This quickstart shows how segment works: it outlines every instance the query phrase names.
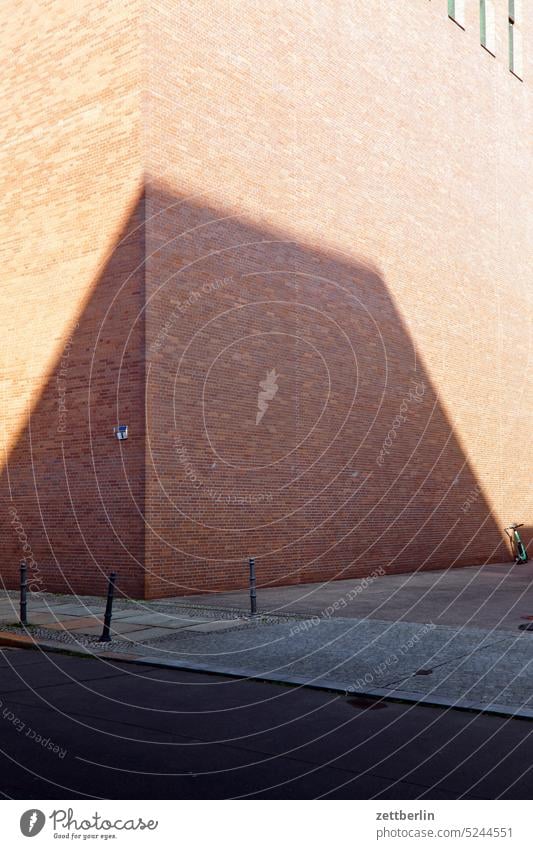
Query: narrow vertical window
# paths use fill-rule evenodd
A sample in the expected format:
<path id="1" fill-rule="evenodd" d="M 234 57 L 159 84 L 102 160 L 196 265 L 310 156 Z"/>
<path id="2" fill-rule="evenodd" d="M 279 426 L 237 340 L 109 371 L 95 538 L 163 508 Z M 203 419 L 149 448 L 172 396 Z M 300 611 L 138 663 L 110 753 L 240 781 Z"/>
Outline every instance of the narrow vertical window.
<path id="1" fill-rule="evenodd" d="M 509 49 L 509 68 L 517 77 L 522 78 L 522 44 L 520 28 L 520 0 L 509 0 L 508 10 L 508 27 Z"/>
<path id="2" fill-rule="evenodd" d="M 448 0 L 448 16 L 455 21 L 459 25 L 464 28 L 464 0 Z"/>
<path id="3" fill-rule="evenodd" d="M 495 56 L 495 19 L 494 4 L 493 0 L 480 0 L 480 44 Z"/>

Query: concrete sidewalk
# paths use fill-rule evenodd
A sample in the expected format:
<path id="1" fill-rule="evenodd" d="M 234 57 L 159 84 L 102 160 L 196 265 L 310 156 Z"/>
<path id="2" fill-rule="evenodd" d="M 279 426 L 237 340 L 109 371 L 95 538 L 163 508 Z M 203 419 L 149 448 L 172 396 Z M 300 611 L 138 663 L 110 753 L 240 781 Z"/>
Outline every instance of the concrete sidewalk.
<path id="1" fill-rule="evenodd" d="M 175 605 L 166 605 L 167 611 L 158 610 L 159 603 L 131 600 L 115 600 L 110 631 L 113 643 L 127 643 L 137 646 L 149 641 L 174 634 L 178 631 L 196 628 L 219 631 L 225 627 L 234 627 L 241 622 L 238 618 L 221 619 L 219 612 L 207 610 L 203 616 L 193 609 L 192 615 Z M 85 644 L 95 644 L 95 648 L 106 648 L 97 641 L 103 630 L 105 607 L 105 600 L 92 597 L 55 596 L 48 593 L 34 596 L 30 593 L 28 597 L 28 622 L 30 632 L 45 633 L 51 638 L 69 636 Z M 0 625 L 9 628 L 17 623 L 19 618 L 18 599 L 16 593 L 4 593 L 0 600 Z"/>
<path id="2" fill-rule="evenodd" d="M 275 613 L 292 613 L 322 615 L 327 611 L 329 616 L 348 618 L 372 618 L 391 621 L 433 622 L 443 625 L 506 629 L 516 630 L 525 615 L 533 615 L 533 562 L 519 567 L 512 562 L 435 571 L 421 571 L 368 578 L 366 587 L 363 580 L 345 580 L 281 587 L 258 588 L 259 609 Z M 204 604 L 223 609 L 250 609 L 246 590 L 186 597 L 189 604 Z"/>
<path id="3" fill-rule="evenodd" d="M 113 615 L 111 643 L 98 643 L 103 621 L 104 599 L 51 596 L 29 597 L 29 627 L 25 634 L 15 627 L 17 595 L 4 593 L 0 601 L 0 618 L 4 639 L 38 643 L 45 648 L 68 650 L 153 664 L 321 687 L 331 689 L 533 718 L 533 632 L 518 629 L 533 612 L 533 594 L 529 588 L 533 568 L 507 565 L 379 577 L 365 581 L 340 581 L 335 583 L 261 590 L 258 599 L 263 614 L 251 619 L 246 612 L 247 598 L 244 593 L 150 601 L 117 600 Z"/>

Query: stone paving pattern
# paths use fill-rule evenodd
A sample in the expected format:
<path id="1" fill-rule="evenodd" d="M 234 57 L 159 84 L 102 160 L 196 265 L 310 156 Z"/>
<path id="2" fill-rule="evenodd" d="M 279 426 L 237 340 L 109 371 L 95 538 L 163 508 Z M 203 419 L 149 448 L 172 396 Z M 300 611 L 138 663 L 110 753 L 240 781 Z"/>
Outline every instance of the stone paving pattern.
<path id="1" fill-rule="evenodd" d="M 533 613 L 533 593 L 529 587 L 533 567 L 498 566 L 381 577 L 366 586 L 357 580 L 260 591 L 260 615 L 254 619 L 246 612 L 246 595 L 234 593 L 154 602 L 118 600 L 112 617 L 112 644 L 97 643 L 103 626 L 104 600 L 51 596 L 29 597 L 30 632 L 38 639 L 60 639 L 96 652 L 112 649 L 151 663 L 329 687 L 336 689 L 495 710 L 533 716 L 532 673 L 533 633 L 519 629 Z M 0 601 L 0 625 L 14 632 L 18 614 L 16 593 L 4 593 Z M 346 606 L 338 602 L 349 597 Z"/>

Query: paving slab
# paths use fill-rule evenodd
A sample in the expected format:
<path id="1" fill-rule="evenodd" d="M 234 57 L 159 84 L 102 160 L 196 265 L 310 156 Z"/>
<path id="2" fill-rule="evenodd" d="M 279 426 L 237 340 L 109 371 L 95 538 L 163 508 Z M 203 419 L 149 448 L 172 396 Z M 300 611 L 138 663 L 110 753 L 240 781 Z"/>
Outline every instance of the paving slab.
<path id="1" fill-rule="evenodd" d="M 36 606 L 32 605 L 29 599 L 28 604 L 28 616 L 35 612 L 54 612 L 59 619 L 63 615 L 67 616 L 71 615 L 77 617 L 103 614 L 105 609 L 105 605 L 99 604 L 67 603 L 59 603 L 51 602 L 42 606 L 37 609 Z"/>
<path id="2" fill-rule="evenodd" d="M 165 628 L 157 628 L 146 628 L 135 631 L 129 634 L 123 634 L 122 639 L 139 644 L 147 640 L 153 640 L 164 636 L 168 637 L 169 633 L 169 630 Z"/>
<path id="3" fill-rule="evenodd" d="M 189 617 L 184 617 L 177 615 L 169 615 L 162 613 L 149 613 L 131 614 L 121 617 L 121 621 L 127 623 L 139 623 L 145 627 L 154 626 L 172 628 L 184 627 L 191 624 L 209 621 L 204 618 L 200 620 Z"/>
<path id="4" fill-rule="evenodd" d="M 183 628 L 184 631 L 193 631 L 203 633 L 208 633 L 228 630 L 248 624 L 247 620 L 241 619 L 219 620 L 203 622 L 200 624 L 191 625 Z"/>
<path id="5" fill-rule="evenodd" d="M 13 624 L 19 622 L 19 616 L 18 612 L 12 612 L 10 613 L 0 614 L 0 623 L 5 624 Z"/>
<path id="6" fill-rule="evenodd" d="M 135 618 L 136 615 L 134 610 L 121 610 L 114 607 L 112 613 L 112 621 L 126 619 Z M 98 616 L 103 621 L 105 611 L 103 607 L 101 613 L 93 614 Z M 142 610 L 138 615 L 143 615 Z"/>
<path id="7" fill-rule="evenodd" d="M 112 636 L 114 634 L 124 641 L 133 642 L 141 644 L 143 641 L 150 640 L 169 635 L 169 630 L 164 628 L 146 628 L 140 625 L 135 625 L 131 631 L 113 631 L 113 627 L 110 630 Z M 102 624 L 87 626 L 72 632 L 73 637 L 93 636 L 100 636 L 102 632 Z"/>
<path id="8" fill-rule="evenodd" d="M 96 616 L 86 617 L 63 616 L 62 620 L 57 622 L 57 617 L 46 619 L 43 615 L 39 616 L 33 616 L 29 619 L 31 624 L 43 624 L 52 623 L 47 626 L 53 630 L 70 630 L 74 631 L 81 630 L 85 627 L 94 627 L 96 622 Z M 101 622 L 99 627 L 102 627 Z"/>
<path id="9" fill-rule="evenodd" d="M 112 635 L 114 634 L 118 635 L 127 634 L 132 634 L 137 632 L 149 630 L 142 624 L 138 623 L 124 622 L 119 620 L 115 622 L 112 621 L 110 629 Z M 166 629 L 164 633 L 168 633 Z"/>

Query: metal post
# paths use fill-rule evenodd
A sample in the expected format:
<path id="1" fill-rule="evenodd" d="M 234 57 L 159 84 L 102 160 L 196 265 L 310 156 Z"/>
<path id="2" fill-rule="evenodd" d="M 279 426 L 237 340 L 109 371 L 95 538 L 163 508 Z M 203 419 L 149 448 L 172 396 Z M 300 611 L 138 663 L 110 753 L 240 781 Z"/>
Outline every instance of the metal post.
<path id="1" fill-rule="evenodd" d="M 27 625 L 27 565 L 25 560 L 22 560 L 20 564 L 20 624 L 24 626 Z"/>
<path id="2" fill-rule="evenodd" d="M 249 569 L 250 573 L 249 577 L 250 583 L 250 606 L 252 615 L 256 615 L 257 611 L 256 586 L 255 566 L 255 562 L 254 558 L 250 558 L 249 563 Z"/>
<path id="3" fill-rule="evenodd" d="M 113 572 L 109 575 L 108 584 L 108 590 L 106 608 L 104 616 L 104 625 L 102 634 L 99 640 L 101 642 L 107 642 L 111 641 L 110 630 L 114 592 L 117 576 L 117 572 Z"/>

